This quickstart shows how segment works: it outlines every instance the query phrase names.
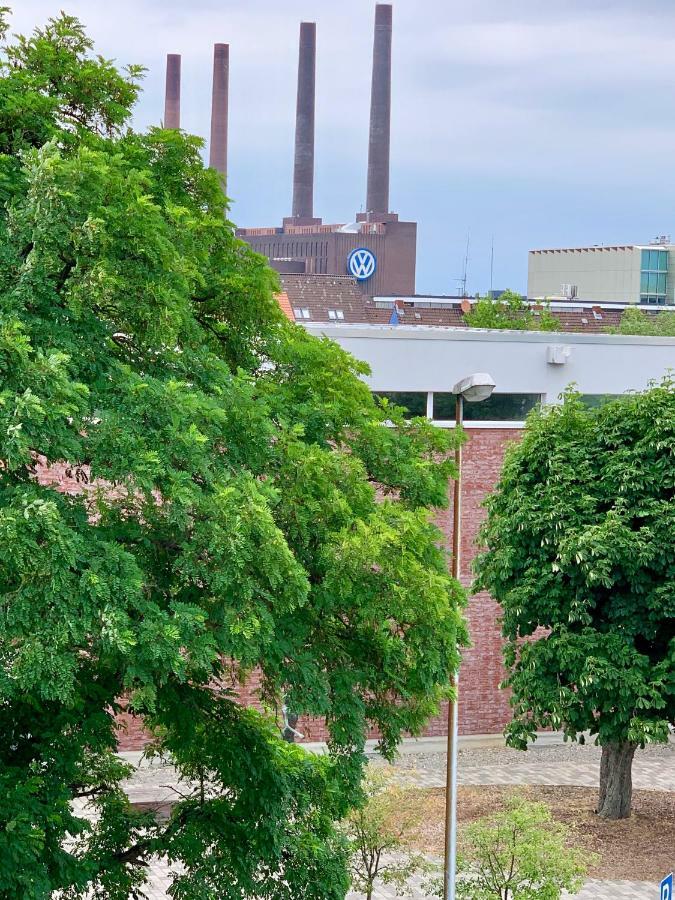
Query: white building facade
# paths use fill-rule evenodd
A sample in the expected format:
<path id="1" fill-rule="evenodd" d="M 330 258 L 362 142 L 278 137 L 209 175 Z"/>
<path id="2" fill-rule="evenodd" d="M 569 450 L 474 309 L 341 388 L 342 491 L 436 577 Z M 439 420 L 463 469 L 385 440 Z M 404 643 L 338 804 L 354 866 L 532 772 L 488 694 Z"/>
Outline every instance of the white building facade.
<path id="1" fill-rule="evenodd" d="M 308 325 L 304 326 L 311 332 L 328 336 L 350 353 L 370 365 L 372 373 L 367 382 L 376 393 L 410 396 L 391 397 L 409 408 L 413 415 L 425 415 L 442 425 L 452 418 L 453 402 L 450 393 L 454 384 L 467 375 L 477 371 L 489 371 L 497 385 L 493 403 L 477 404 L 475 409 L 467 408 L 467 427 L 520 427 L 528 411 L 538 403 L 555 403 L 568 386 L 572 385 L 592 403 L 627 392 L 643 390 L 675 369 L 675 338 L 614 335 L 604 333 L 574 334 L 412 326 L 344 325 Z"/>

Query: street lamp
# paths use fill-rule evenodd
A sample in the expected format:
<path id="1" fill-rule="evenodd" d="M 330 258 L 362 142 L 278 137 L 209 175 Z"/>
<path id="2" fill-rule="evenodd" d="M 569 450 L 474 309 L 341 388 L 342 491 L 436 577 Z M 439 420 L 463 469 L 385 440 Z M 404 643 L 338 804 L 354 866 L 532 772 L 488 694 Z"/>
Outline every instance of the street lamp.
<path id="1" fill-rule="evenodd" d="M 457 820 L 457 762 L 458 740 L 458 691 L 459 675 L 457 671 L 454 677 L 454 699 L 450 701 L 448 708 L 448 738 L 446 792 L 444 883 L 444 900 L 455 900 L 456 892 Z M 456 426 L 462 426 L 464 401 L 479 402 L 488 399 L 494 391 L 495 383 L 492 377 L 486 373 L 476 373 L 460 380 L 453 388 L 453 392 L 456 396 Z M 458 442 L 455 452 L 457 475 L 454 486 L 453 519 L 453 540 L 452 573 L 456 580 L 460 580 L 461 514 L 461 487 L 462 453 L 461 444 Z"/>

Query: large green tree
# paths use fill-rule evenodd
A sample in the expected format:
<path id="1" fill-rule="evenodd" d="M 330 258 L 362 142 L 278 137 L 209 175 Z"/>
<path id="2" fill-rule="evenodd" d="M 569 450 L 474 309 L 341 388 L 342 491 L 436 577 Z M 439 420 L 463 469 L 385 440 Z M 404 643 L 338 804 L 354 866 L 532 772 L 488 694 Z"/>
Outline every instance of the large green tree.
<path id="1" fill-rule="evenodd" d="M 631 767 L 636 748 L 667 739 L 669 724 L 675 723 L 675 556 L 672 539 L 675 527 L 675 383 L 667 380 L 644 393 L 624 396 L 597 409 L 587 409 L 575 393 L 567 394 L 563 403 L 530 415 L 522 442 L 509 449 L 496 493 L 488 500 L 488 517 L 481 537 L 488 550 L 477 560 L 478 582 L 501 603 L 514 718 L 507 731 L 510 743 L 523 748 L 538 728 L 562 729 L 568 738 L 582 741 L 588 730 L 602 746 L 599 813 L 611 819 L 631 814 Z"/>
<path id="2" fill-rule="evenodd" d="M 548 305 L 541 306 L 537 309 L 527 303 L 523 296 L 511 290 L 506 290 L 496 298 L 490 296 L 478 297 L 465 316 L 466 323 L 471 327 L 491 329 L 553 331 L 560 330 L 560 324 L 557 318 L 552 314 Z"/>
<path id="3" fill-rule="evenodd" d="M 671 310 L 666 310 L 647 312 L 646 310 L 635 307 L 629 307 L 623 312 L 619 328 L 617 329 L 618 333 L 629 335 L 659 336 L 664 337 L 675 336 L 675 313 Z"/>
<path id="4" fill-rule="evenodd" d="M 122 72 L 96 56 L 78 21 L 62 15 L 28 38 L 4 39 L 0 80 L 0 530 L 0 899 L 27 900 L 57 896 L 136 897 L 148 858 L 164 854 L 177 869 L 171 894 L 177 898 L 342 898 L 347 890 L 346 849 L 333 825 L 358 798 L 367 727 L 379 728 L 384 754 L 391 754 L 404 732 L 418 733 L 448 690 L 465 634 L 461 616 L 462 590 L 447 574 L 445 556 L 429 508 L 446 502 L 448 434 L 378 407 L 362 379 L 367 369 L 330 342 L 315 339 L 285 320 L 273 298 L 277 280 L 264 261 L 235 238 L 217 173 L 202 166 L 199 140 L 159 128 L 140 136 L 127 129 L 141 71 Z M 170 753 L 180 773 L 198 786 L 162 825 L 131 810 L 119 784 L 126 771 L 116 755 L 116 714 L 122 702 L 145 719 L 158 751 Z M 331 753 L 320 759 L 282 741 L 273 716 L 284 700 L 295 711 L 327 719 Z M 231 684 L 257 670 L 269 715 L 238 706 Z M 81 488 L 65 494 L 41 474 L 64 463 Z"/>

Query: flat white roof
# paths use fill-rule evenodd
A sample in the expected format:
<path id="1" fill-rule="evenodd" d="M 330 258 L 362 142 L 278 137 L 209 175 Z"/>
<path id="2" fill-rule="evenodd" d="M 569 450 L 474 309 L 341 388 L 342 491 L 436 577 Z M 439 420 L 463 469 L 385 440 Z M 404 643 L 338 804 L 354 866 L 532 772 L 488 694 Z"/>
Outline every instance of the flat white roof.
<path id="1" fill-rule="evenodd" d="M 616 345 L 669 346 L 675 348 L 675 337 L 664 336 L 620 335 L 603 332 L 552 332 L 443 326 L 417 325 L 360 324 L 344 323 L 337 325 L 321 323 L 303 322 L 304 327 L 312 333 L 319 333 L 335 339 L 346 337 L 385 340 L 427 340 L 550 344 L 570 343 Z M 675 356 L 672 363 L 675 367 Z"/>
<path id="2" fill-rule="evenodd" d="M 533 249 L 528 252 L 534 254 L 580 252 L 620 251 L 631 250 L 641 250 L 645 249 L 664 250 L 675 249 L 675 245 L 671 244 L 638 244 L 636 245 L 593 245 L 581 247 L 557 248 L 549 248 Z"/>
<path id="3" fill-rule="evenodd" d="M 537 393 L 552 403 L 573 383 L 582 394 L 617 394 L 642 390 L 675 370 L 675 337 L 636 336 L 601 333 L 574 333 L 492 330 L 435 326 L 377 325 L 304 323 L 309 332 L 330 337 L 355 357 L 368 362 L 372 374 L 366 379 L 372 389 L 382 391 L 451 392 L 453 385 L 472 372 L 489 372 L 496 382 L 497 393 Z M 552 348 L 565 348 L 562 354 Z"/>

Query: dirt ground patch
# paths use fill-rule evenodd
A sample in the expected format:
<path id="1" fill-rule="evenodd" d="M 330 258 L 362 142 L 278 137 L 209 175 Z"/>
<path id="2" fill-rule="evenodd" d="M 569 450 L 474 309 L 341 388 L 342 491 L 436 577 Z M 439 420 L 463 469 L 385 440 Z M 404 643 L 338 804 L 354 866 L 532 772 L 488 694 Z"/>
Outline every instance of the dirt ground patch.
<path id="1" fill-rule="evenodd" d="M 599 878 L 657 882 L 675 868 L 675 792 L 635 791 L 633 795 L 633 815 L 627 820 L 612 823 L 599 818 L 594 811 L 598 791 L 589 788 L 530 786 L 519 788 L 495 786 L 463 787 L 458 791 L 458 820 L 460 825 L 488 815 L 502 808 L 506 797 L 515 793 L 523 794 L 530 801 L 545 801 L 550 807 L 554 818 L 573 828 L 572 844 L 599 854 L 598 864 L 588 871 L 589 877 Z M 413 837 L 417 849 L 440 856 L 443 852 L 445 793 L 443 789 L 410 789 L 409 802 L 423 805 L 425 817 Z"/>

